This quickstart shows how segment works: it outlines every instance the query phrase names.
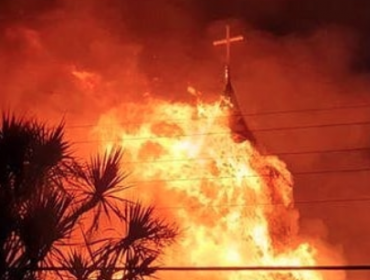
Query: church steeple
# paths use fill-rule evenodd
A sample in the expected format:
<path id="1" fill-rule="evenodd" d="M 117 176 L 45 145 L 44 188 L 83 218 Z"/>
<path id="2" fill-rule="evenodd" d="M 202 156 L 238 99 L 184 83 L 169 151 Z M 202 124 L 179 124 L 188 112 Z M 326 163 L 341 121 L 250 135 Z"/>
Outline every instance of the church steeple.
<path id="1" fill-rule="evenodd" d="M 256 141 L 252 133 L 249 129 L 244 119 L 241 111 L 238 104 L 232 84 L 231 80 L 230 65 L 230 43 L 240 41 L 244 39 L 243 36 L 230 37 L 230 28 L 228 24 L 226 27 L 226 37 L 225 39 L 213 42 L 213 46 L 222 45 L 226 45 L 226 49 L 225 64 L 224 73 L 225 85 L 224 90 L 222 94 L 221 106 L 228 109 L 229 117 L 229 126 L 232 133 L 233 138 L 235 142 L 240 143 L 248 140 L 249 141 L 255 143 Z"/>
<path id="2" fill-rule="evenodd" d="M 225 39 L 214 41 L 213 44 L 215 46 L 221 45 L 225 45 L 226 47 L 225 61 L 223 62 L 225 63 L 224 70 L 224 74 L 225 86 L 223 94 L 223 103 L 234 102 L 237 100 L 232 100 L 234 95 L 234 93 L 233 88 L 231 83 L 230 66 L 230 49 L 231 43 L 240 41 L 244 39 L 243 36 L 240 36 L 230 37 L 230 26 L 226 24 L 226 35 Z M 222 104 L 225 105 L 227 104 Z"/>

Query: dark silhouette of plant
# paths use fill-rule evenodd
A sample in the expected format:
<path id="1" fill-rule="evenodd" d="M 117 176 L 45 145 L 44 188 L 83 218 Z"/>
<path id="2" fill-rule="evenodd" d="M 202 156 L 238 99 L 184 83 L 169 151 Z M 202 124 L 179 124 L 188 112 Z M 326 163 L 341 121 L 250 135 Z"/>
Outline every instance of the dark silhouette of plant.
<path id="1" fill-rule="evenodd" d="M 40 122 L 3 114 L 0 130 L 0 279 L 19 280 L 27 279 L 56 278 L 86 280 L 91 278 L 102 279 L 141 279 L 156 272 L 155 261 L 162 252 L 163 248 L 173 242 L 177 234 L 177 227 L 155 216 L 153 207 L 124 199 L 124 192 L 128 187 L 124 183 L 127 174 L 121 172 L 120 163 L 123 155 L 121 149 L 115 149 L 111 153 L 94 157 L 87 163 L 79 163 L 70 152 L 70 144 L 64 140 L 64 127 L 63 123 L 53 129 Z M 51 268 L 45 271 L 44 267 Z"/>

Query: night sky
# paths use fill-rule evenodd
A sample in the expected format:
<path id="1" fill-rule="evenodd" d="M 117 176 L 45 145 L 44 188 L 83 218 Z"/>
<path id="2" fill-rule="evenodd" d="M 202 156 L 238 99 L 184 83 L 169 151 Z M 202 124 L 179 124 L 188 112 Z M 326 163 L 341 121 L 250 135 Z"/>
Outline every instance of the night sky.
<path id="1" fill-rule="evenodd" d="M 139 99 L 144 92 L 175 101 L 191 99 L 185 88 L 190 85 L 200 90 L 207 99 L 222 89 L 223 50 L 212 46 L 212 41 L 223 37 L 225 23 L 231 24 L 233 34 L 241 34 L 246 38 L 245 42 L 235 44 L 232 50 L 232 70 L 234 86 L 243 112 L 259 114 L 269 112 L 364 105 L 370 104 L 370 0 L 364 0 L 176 0 L 112 0 L 108 1 L 70 0 L 0 0 L 0 76 L 2 107 L 12 106 L 21 112 L 35 112 L 52 119 L 65 115 L 76 123 L 92 123 L 99 117 L 97 112 L 104 112 L 118 103 Z M 342 126 L 256 133 L 257 140 L 270 152 L 280 154 L 294 174 L 323 170 L 361 169 L 370 166 L 370 151 L 357 148 L 370 147 L 370 131 L 367 125 Z M 370 225 L 368 215 L 370 208 L 370 201 L 348 202 L 298 204 L 302 217 L 302 232 L 327 238 L 333 245 L 341 245 L 350 264 L 370 263 Z M 295 193 L 297 201 L 337 199 L 351 199 L 370 196 L 370 172 L 335 172 L 324 174 L 297 175 Z M 370 121 L 370 107 L 354 109 L 318 111 L 314 112 L 250 116 L 246 120 L 251 128 L 256 130 L 272 127 L 292 127 L 333 123 L 350 123 Z M 90 91 L 80 89 L 70 76 L 71 68 L 97 73 L 106 82 Z M 353 279 L 369 279 L 370 274 L 363 273 L 362 278 L 355 272 Z M 304 153 L 310 151 L 329 151 L 337 152 L 318 153 Z"/>
<path id="2" fill-rule="evenodd" d="M 304 36 L 316 30 L 330 26 L 339 26 L 347 29 L 355 34 L 358 41 L 355 58 L 352 62 L 354 69 L 361 71 L 369 71 L 370 63 L 370 56 L 368 51 L 370 44 L 370 18 L 368 14 L 370 10 L 370 2 L 365 0 L 313 0 L 309 1 L 289 0 L 235 0 L 231 1 L 223 0 L 208 1 L 186 0 L 156 0 L 143 2 L 114 0 L 106 1 L 82 1 L 75 3 L 71 1 L 51 0 L 1 0 L 0 5 L 0 18 L 2 27 L 17 23 L 29 24 L 33 25 L 42 24 L 42 19 L 50 13 L 67 9 L 78 11 L 90 10 L 94 18 L 105 23 L 110 32 L 118 34 L 124 30 L 129 32 L 132 39 L 144 45 L 144 48 L 150 48 L 151 55 L 155 55 L 166 49 L 165 41 L 184 40 L 201 40 L 205 35 L 209 27 L 214 21 L 232 19 L 256 29 L 265 31 L 275 36 Z M 197 43 L 186 47 L 196 51 Z"/>

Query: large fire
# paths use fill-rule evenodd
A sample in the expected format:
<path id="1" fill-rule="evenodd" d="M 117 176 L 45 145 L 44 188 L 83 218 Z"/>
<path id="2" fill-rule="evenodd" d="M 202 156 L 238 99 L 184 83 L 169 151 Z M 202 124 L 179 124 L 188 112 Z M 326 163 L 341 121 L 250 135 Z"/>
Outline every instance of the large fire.
<path id="1" fill-rule="evenodd" d="M 284 163 L 275 156 L 263 155 L 250 142 L 234 143 L 227 121 L 227 111 L 219 106 L 221 102 L 189 104 L 173 103 L 149 98 L 141 103 L 126 104 L 124 107 L 108 113 L 102 117 L 94 132 L 103 149 L 109 149 L 114 145 L 120 144 L 125 150 L 124 168 L 131 172 L 129 185 L 135 186 L 125 195 L 156 204 L 162 214 L 175 220 L 182 232 L 177 244 L 167 251 L 162 261 L 162 265 L 171 266 L 309 266 L 332 263 L 330 259 L 326 259 L 315 244 L 308 240 L 304 241 L 299 237 L 298 213 L 294 206 L 292 177 Z M 329 277 L 318 271 L 296 271 L 286 272 L 240 271 L 238 272 L 196 272 L 193 278 L 202 277 L 217 279 L 322 280 Z M 336 279 L 345 278 L 341 273 Z M 167 271 L 163 278 L 169 279 Z M 169 276 L 180 278 L 178 274 Z M 188 273 L 181 278 L 188 277 Z"/>

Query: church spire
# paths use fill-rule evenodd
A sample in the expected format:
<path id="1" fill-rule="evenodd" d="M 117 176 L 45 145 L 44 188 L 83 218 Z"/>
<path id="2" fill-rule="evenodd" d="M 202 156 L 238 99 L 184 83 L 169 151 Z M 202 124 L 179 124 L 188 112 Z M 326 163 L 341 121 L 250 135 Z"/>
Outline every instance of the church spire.
<path id="1" fill-rule="evenodd" d="M 230 94 L 233 95 L 233 91 L 231 82 L 230 67 L 230 51 L 231 43 L 232 43 L 244 40 L 243 36 L 239 36 L 231 37 L 230 34 L 230 26 L 226 24 L 226 36 L 225 38 L 221 40 L 215 41 L 213 43 L 214 46 L 224 45 L 226 46 L 225 51 L 226 49 L 224 64 L 225 62 L 224 71 L 225 87 L 224 94 L 226 99 L 230 99 L 231 98 Z M 231 101 L 233 100 L 228 100 Z"/>
<path id="2" fill-rule="evenodd" d="M 224 71 L 225 87 L 222 96 L 221 107 L 227 107 L 229 111 L 229 125 L 234 141 L 239 143 L 243 142 L 247 140 L 255 143 L 255 139 L 253 135 L 249 129 L 243 117 L 237 101 L 231 81 L 230 64 L 230 47 L 231 43 L 243 40 L 243 36 L 230 37 L 230 29 L 229 25 L 226 25 L 226 38 L 221 40 L 215 41 L 213 43 L 214 46 L 222 45 L 226 45 L 225 66 Z"/>

